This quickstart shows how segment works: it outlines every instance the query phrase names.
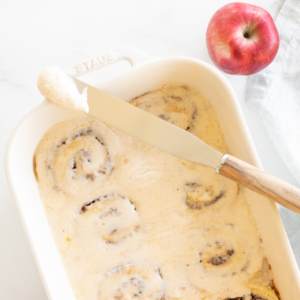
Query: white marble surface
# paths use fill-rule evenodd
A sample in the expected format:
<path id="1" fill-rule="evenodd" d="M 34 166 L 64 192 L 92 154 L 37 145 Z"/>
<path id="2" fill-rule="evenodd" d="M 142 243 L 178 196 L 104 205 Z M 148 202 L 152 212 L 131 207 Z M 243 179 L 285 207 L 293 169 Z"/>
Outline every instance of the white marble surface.
<path id="1" fill-rule="evenodd" d="M 0 153 L 0 242 L 0 299 L 12 300 L 21 299 L 26 300 L 47 299 L 34 262 L 6 181 L 4 169 L 4 157 L 6 144 L 11 132 L 20 119 L 43 99 L 36 86 L 36 79 L 41 70 L 50 65 L 56 65 L 63 68 L 106 51 L 123 46 L 135 47 L 151 55 L 161 57 L 180 55 L 198 58 L 210 62 L 205 43 L 205 32 L 209 19 L 216 10 L 229 1 L 221 0 L 202 1 L 196 0 L 159 0 L 145 1 L 141 0 L 81 1 L 63 1 L 59 0 L 51 1 L 31 0 L 25 1 L 16 0 L 12 1 L 1 1 L 0 18 L 0 38 L 1 42 L 0 53 L 0 126 L 2 134 Z M 296 185 L 295 180 L 284 165 L 268 137 L 259 117 L 245 106 L 244 99 L 246 77 L 226 75 L 236 92 L 262 163 L 266 171 Z M 284 0 L 253 0 L 247 2 L 261 6 L 269 11 L 275 18 Z M 297 238 L 293 237 L 293 244 L 297 245 Z"/>

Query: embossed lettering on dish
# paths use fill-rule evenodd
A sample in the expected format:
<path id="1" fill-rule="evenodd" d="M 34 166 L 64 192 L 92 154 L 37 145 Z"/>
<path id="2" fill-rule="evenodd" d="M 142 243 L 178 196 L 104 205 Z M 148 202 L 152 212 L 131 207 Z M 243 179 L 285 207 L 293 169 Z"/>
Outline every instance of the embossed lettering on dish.
<path id="1" fill-rule="evenodd" d="M 115 60 L 115 56 L 113 52 L 109 52 L 104 54 L 96 56 L 90 59 L 76 65 L 75 66 L 76 72 L 79 74 L 81 74 L 91 70 L 96 69 L 102 66 L 114 61 Z"/>

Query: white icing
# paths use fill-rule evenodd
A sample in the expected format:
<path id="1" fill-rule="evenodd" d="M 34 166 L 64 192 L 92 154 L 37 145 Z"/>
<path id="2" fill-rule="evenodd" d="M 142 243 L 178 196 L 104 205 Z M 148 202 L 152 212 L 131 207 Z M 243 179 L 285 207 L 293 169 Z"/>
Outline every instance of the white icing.
<path id="1" fill-rule="evenodd" d="M 110 243 L 115 243 L 133 234 L 137 230 L 139 229 L 138 220 L 138 214 L 135 209 L 135 206 L 126 198 L 119 195 L 106 195 L 103 197 L 98 198 L 95 202 L 83 207 L 81 215 L 78 219 L 78 223 L 80 230 L 84 232 L 89 231 L 94 231 L 95 237 L 100 235 L 103 240 Z"/>
<path id="2" fill-rule="evenodd" d="M 257 227 L 249 205 L 246 200 L 243 189 L 234 182 L 219 175 L 213 169 L 184 161 L 144 143 L 89 116 L 83 115 L 59 124 L 50 129 L 39 145 L 36 154 L 36 161 L 40 192 L 55 239 L 72 286 L 78 300 L 100 299 L 129 300 L 155 300 L 190 299 L 221 300 L 240 297 L 251 293 L 249 283 L 259 287 L 268 285 L 271 278 Z M 132 101 L 134 105 L 149 111 L 193 133 L 220 152 L 227 153 L 227 145 L 214 111 L 207 100 L 198 92 L 190 87 L 167 87 L 151 92 Z M 92 172 L 96 172 L 97 177 L 91 177 Z M 76 170 L 73 164 L 77 158 Z M 77 155 L 83 151 L 84 156 Z"/>
<path id="3" fill-rule="evenodd" d="M 105 300 L 128 300 L 132 299 L 147 300 L 151 299 L 154 300 L 161 300 L 163 297 L 163 283 L 157 267 L 143 263 L 137 266 L 133 265 L 127 265 L 116 268 L 107 272 L 100 284 L 100 299 Z"/>
<path id="4" fill-rule="evenodd" d="M 67 108 L 82 111 L 88 113 L 89 109 L 87 102 L 87 88 L 84 88 L 81 95 L 79 92 L 76 84 L 73 79 L 64 72 L 59 68 L 54 66 L 50 66 L 43 70 L 39 75 L 37 83 L 40 93 L 48 99 L 54 103 Z"/>

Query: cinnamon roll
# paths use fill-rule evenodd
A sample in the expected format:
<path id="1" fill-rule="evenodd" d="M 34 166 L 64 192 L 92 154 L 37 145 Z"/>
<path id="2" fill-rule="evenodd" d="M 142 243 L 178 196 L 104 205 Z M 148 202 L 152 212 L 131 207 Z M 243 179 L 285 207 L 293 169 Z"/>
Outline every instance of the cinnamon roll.
<path id="1" fill-rule="evenodd" d="M 39 168 L 43 167 L 47 169 L 46 175 L 50 178 L 52 177 L 53 186 L 57 191 L 61 191 L 71 195 L 81 195 L 84 191 L 94 189 L 100 186 L 112 173 L 115 167 L 119 147 L 117 139 L 115 135 L 104 123 L 96 122 L 88 116 L 81 116 L 76 120 L 76 124 L 74 124 L 72 130 L 62 129 L 66 133 L 56 137 L 54 145 L 46 148 L 48 153 L 42 152 L 45 156 L 40 159 L 44 159 L 44 164 L 39 164 Z M 42 176 L 43 170 L 37 169 L 38 177 Z"/>
<path id="2" fill-rule="evenodd" d="M 187 182 L 184 187 L 186 194 L 185 203 L 187 207 L 193 210 L 203 210 L 204 208 L 212 206 L 216 208 L 224 206 L 228 202 L 232 202 L 235 200 L 238 193 L 238 185 L 235 183 L 224 178 L 216 177 L 219 175 L 213 174 L 207 174 L 207 177 L 211 177 L 209 179 L 201 182 L 200 180 Z"/>
<path id="3" fill-rule="evenodd" d="M 140 108 L 154 115 L 179 127 L 186 130 L 192 130 L 194 127 L 194 123 L 198 113 L 195 103 L 191 101 L 188 94 L 191 93 L 186 86 L 176 87 L 177 88 L 168 87 L 164 89 L 164 93 L 162 95 L 162 90 L 154 91 L 149 92 L 142 95 L 133 99 L 130 103 L 135 106 Z"/>
<path id="4" fill-rule="evenodd" d="M 251 291 L 251 293 L 249 299 L 254 300 L 278 300 L 279 298 L 278 296 L 272 288 L 268 286 L 250 285 L 248 287 Z M 244 299 L 247 300 L 247 298 Z"/>
<path id="5" fill-rule="evenodd" d="M 247 242 L 247 237 L 239 234 L 234 226 L 225 226 L 222 230 L 216 230 L 212 228 L 208 228 L 204 235 L 206 240 L 203 244 L 202 248 L 199 253 L 199 262 L 205 271 L 221 276 L 233 276 L 245 273 L 255 274 L 260 268 L 262 264 L 262 256 L 260 260 L 255 256 L 259 251 Z"/>
<path id="6" fill-rule="evenodd" d="M 111 194 L 102 196 L 86 204 L 82 207 L 79 215 L 78 224 L 81 230 L 94 230 L 98 236 L 100 236 L 106 242 L 115 244 L 122 239 L 131 235 L 139 229 L 138 221 L 139 221 L 138 213 L 136 212 L 134 204 L 131 203 L 129 199 L 117 194 Z"/>
<path id="7" fill-rule="evenodd" d="M 114 269 L 106 273 L 100 285 L 100 298 L 104 300 L 129 300 L 134 299 L 157 300 L 161 300 L 164 295 L 162 278 L 158 268 L 149 264 L 134 265 L 128 264 Z"/>
<path id="8" fill-rule="evenodd" d="M 216 120 L 212 107 L 205 99 L 202 94 L 192 87 L 185 85 L 178 86 L 176 85 L 164 85 L 162 88 L 145 93 L 135 98 L 130 101 L 131 104 L 152 114 L 185 130 L 190 132 L 221 153 L 227 153 L 226 141 L 220 125 Z"/>
<path id="9" fill-rule="evenodd" d="M 250 289 L 250 292 L 244 295 L 236 297 L 218 298 L 217 300 L 279 300 L 279 298 L 271 287 L 267 286 L 251 285 L 250 286 L 246 287 Z"/>
<path id="10" fill-rule="evenodd" d="M 253 243 L 251 238 L 241 232 L 232 223 L 225 226 L 220 225 L 208 227 L 202 231 L 201 239 L 199 237 L 198 256 L 194 258 L 194 263 L 189 269 L 193 275 L 190 278 L 195 285 L 203 288 L 213 280 L 217 286 L 222 286 L 223 282 L 227 282 L 228 286 L 239 284 L 247 284 L 261 269 L 263 265 L 263 261 L 264 257 L 259 244 Z"/>
<path id="11" fill-rule="evenodd" d="M 215 191 L 213 186 L 209 185 L 210 186 L 204 186 L 198 183 L 194 182 L 193 182 L 186 183 L 187 196 L 186 199 L 186 204 L 189 208 L 194 209 L 201 209 L 207 206 L 211 205 L 215 203 L 225 195 L 225 190 Z"/>

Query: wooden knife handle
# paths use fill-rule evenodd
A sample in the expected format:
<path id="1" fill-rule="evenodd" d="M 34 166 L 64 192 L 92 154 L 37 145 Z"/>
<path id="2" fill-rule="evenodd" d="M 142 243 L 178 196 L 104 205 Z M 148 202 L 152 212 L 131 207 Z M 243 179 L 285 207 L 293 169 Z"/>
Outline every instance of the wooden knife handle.
<path id="1" fill-rule="evenodd" d="M 277 202 L 283 206 L 300 214 L 300 190 L 292 185 L 281 180 L 247 163 L 228 154 L 227 153 L 227 157 L 223 164 L 219 170 L 220 174 L 237 182 L 260 194 L 269 198 Z"/>

